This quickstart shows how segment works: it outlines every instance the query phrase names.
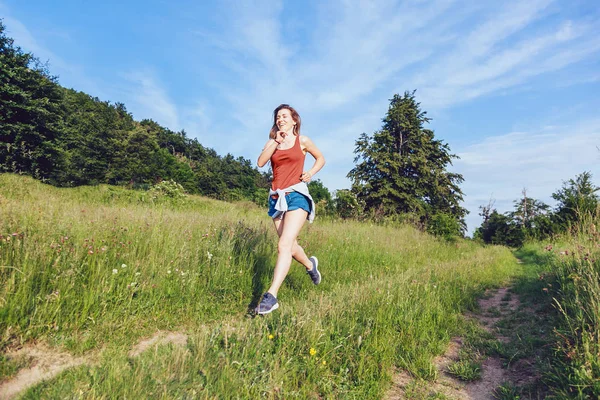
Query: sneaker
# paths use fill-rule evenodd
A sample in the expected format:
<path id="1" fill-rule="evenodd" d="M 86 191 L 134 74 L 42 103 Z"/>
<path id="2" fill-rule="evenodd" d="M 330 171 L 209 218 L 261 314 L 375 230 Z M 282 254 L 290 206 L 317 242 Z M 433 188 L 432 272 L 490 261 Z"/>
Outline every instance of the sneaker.
<path id="1" fill-rule="evenodd" d="M 307 273 L 310 277 L 313 283 L 316 285 L 320 284 L 321 280 L 321 274 L 318 269 L 318 259 L 314 256 L 313 256 L 308 259 L 312 262 L 313 267 L 311 270 L 307 270 Z"/>
<path id="2" fill-rule="evenodd" d="M 262 299 L 256 309 L 256 313 L 262 315 L 267 314 L 277 309 L 279 306 L 277 299 L 271 294 L 268 292 L 264 294 Z"/>

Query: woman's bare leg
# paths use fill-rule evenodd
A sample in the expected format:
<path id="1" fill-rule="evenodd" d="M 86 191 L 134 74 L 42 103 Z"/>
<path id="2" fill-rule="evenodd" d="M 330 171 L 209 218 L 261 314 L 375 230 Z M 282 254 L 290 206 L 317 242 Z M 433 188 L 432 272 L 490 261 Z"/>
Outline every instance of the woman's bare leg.
<path id="1" fill-rule="evenodd" d="M 309 259 L 304 250 L 298 243 L 296 238 L 294 241 L 294 245 L 292 251 L 292 257 L 298 262 L 304 266 L 307 270 L 311 270 L 313 266 Z M 284 220 L 277 218 L 273 219 L 276 230 L 279 237 L 281 237 L 284 225 L 285 225 Z"/>
<path id="2" fill-rule="evenodd" d="M 303 261 L 312 267 L 312 265 L 304 252 L 296 242 L 298 235 L 306 220 L 308 213 L 304 210 L 298 209 L 286 212 L 283 220 L 278 228 L 281 228 L 281 233 L 278 232 L 279 236 L 278 249 L 278 255 L 277 262 L 275 267 L 273 280 L 268 292 L 277 297 L 279 289 L 289 271 L 292 259 L 293 251 L 295 249 L 298 256 L 302 261 L 298 260 L 308 269 L 308 267 Z M 298 248 L 293 247 L 296 244 Z"/>

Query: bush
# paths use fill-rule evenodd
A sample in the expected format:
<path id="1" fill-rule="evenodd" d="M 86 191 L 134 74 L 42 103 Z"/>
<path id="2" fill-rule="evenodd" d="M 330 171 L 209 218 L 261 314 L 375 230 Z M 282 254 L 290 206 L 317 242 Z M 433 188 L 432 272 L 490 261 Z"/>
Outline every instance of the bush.
<path id="1" fill-rule="evenodd" d="M 342 218 L 355 218 L 359 216 L 362 212 L 362 208 L 359 203 L 357 199 L 356 195 L 349 190 L 343 189 L 336 192 L 335 204 L 335 208 L 338 215 Z"/>
<path id="2" fill-rule="evenodd" d="M 461 224 L 456 218 L 448 214 L 441 213 L 434 215 L 428 220 L 426 229 L 428 233 L 432 234 L 439 237 L 442 237 L 447 240 L 452 240 L 458 237 L 462 236 Z"/>
<path id="3" fill-rule="evenodd" d="M 185 190 L 182 185 L 179 184 L 173 180 L 164 180 L 159 183 L 152 186 L 148 192 L 152 200 L 169 199 L 179 200 L 186 198 Z"/>

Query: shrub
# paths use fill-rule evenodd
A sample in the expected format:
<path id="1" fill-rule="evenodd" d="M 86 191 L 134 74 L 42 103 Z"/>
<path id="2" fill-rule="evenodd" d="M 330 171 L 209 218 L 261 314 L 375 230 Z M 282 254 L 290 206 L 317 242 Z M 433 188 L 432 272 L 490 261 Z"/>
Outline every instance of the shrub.
<path id="1" fill-rule="evenodd" d="M 461 224 L 456 218 L 448 214 L 440 213 L 432 216 L 427 223 L 427 232 L 436 236 L 441 237 L 447 240 L 452 240 L 458 237 L 462 236 Z"/>
<path id="2" fill-rule="evenodd" d="M 152 200 L 169 199 L 179 200 L 186 198 L 185 190 L 182 185 L 179 184 L 173 180 L 164 180 L 154 185 L 148 191 Z"/>

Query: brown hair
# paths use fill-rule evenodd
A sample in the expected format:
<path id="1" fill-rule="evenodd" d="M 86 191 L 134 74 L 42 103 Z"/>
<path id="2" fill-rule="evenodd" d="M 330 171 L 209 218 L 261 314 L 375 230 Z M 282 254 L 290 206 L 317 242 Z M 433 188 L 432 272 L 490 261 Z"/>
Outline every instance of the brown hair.
<path id="1" fill-rule="evenodd" d="M 298 113 L 294 108 L 287 104 L 281 104 L 274 110 L 273 115 L 273 125 L 270 131 L 269 137 L 272 139 L 276 139 L 276 134 L 278 130 L 277 123 L 277 115 L 280 110 L 285 109 L 289 110 L 293 119 L 296 124 L 294 128 L 294 134 L 298 136 L 300 133 L 301 123 L 301 119 Z"/>

